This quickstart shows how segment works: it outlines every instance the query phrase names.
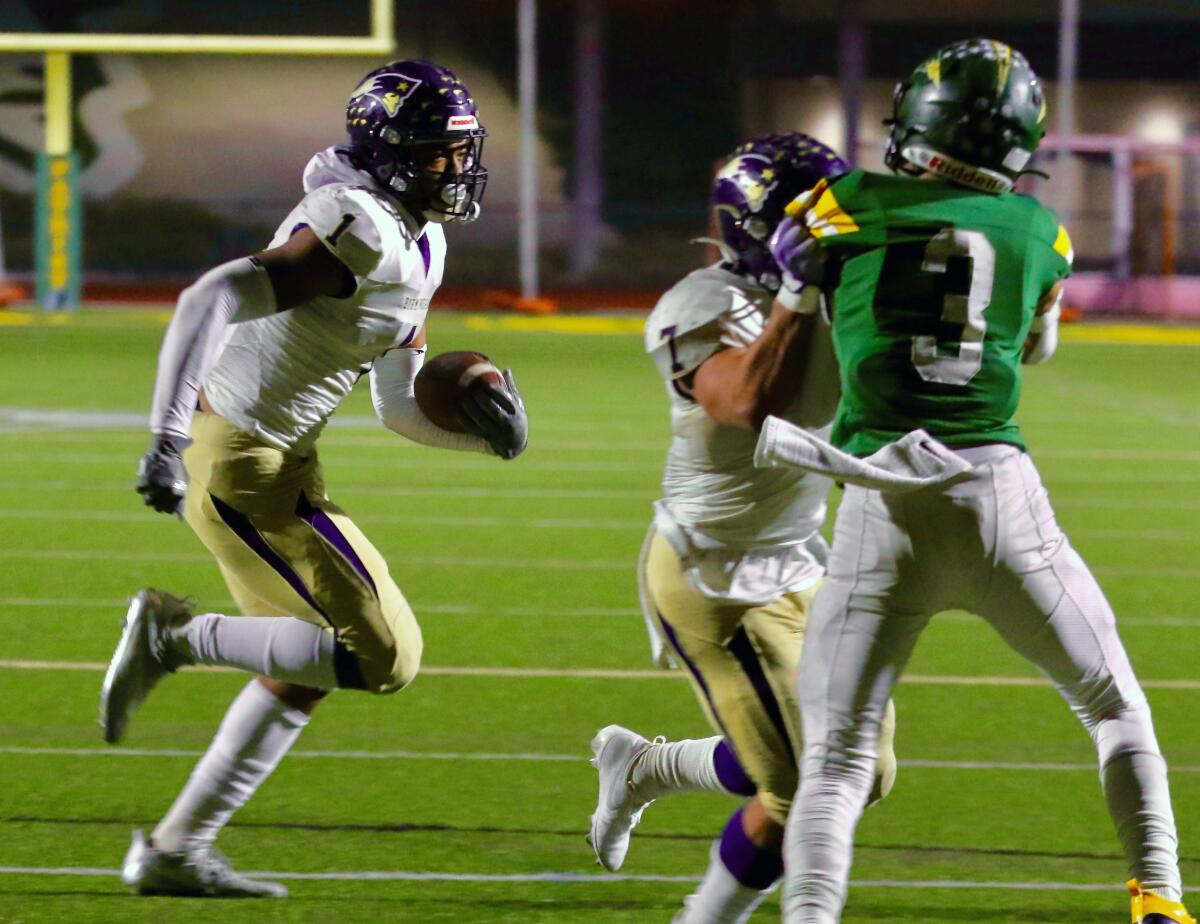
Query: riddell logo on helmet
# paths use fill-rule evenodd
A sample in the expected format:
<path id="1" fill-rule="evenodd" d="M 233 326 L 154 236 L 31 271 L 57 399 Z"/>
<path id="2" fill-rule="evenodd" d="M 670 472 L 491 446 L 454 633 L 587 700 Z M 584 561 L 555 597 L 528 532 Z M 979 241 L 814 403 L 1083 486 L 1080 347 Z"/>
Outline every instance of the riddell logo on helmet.
<path id="1" fill-rule="evenodd" d="M 475 116 L 451 116 L 447 123 L 447 129 L 471 129 L 476 128 L 478 124 Z"/>
<path id="2" fill-rule="evenodd" d="M 924 147 L 908 146 L 901 153 L 904 158 L 914 164 L 937 175 L 969 187 L 990 193 L 1005 193 L 1012 188 L 1012 181 L 1005 177 L 992 171 L 967 164 Z"/>

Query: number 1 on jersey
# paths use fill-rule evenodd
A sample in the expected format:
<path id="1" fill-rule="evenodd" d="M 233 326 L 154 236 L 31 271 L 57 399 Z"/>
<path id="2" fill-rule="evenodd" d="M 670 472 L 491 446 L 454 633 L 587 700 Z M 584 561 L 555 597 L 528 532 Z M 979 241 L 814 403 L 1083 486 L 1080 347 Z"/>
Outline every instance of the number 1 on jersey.
<path id="1" fill-rule="evenodd" d="M 342 219 L 333 231 L 326 237 L 326 241 L 332 246 L 336 247 L 338 240 L 341 236 L 356 219 L 354 214 L 347 213 L 343 215 Z"/>
<path id="2" fill-rule="evenodd" d="M 672 325 L 661 329 L 660 336 L 667 338 L 671 359 L 671 370 L 673 374 L 683 371 L 684 367 L 678 360 L 675 339 L 674 335 L 677 329 L 677 325 Z"/>
<path id="3" fill-rule="evenodd" d="M 946 227 L 931 239 L 925 249 L 921 269 L 926 272 L 947 273 L 949 260 L 954 257 L 965 257 L 971 260 L 967 293 L 951 292 L 944 296 L 940 319 L 944 323 L 960 326 L 959 349 L 953 354 L 940 351 L 936 335 L 919 335 L 912 338 L 911 359 L 920 377 L 925 381 L 964 386 L 978 373 L 982 365 L 986 321 L 984 313 L 992 298 L 995 268 L 995 248 L 983 232 Z"/>

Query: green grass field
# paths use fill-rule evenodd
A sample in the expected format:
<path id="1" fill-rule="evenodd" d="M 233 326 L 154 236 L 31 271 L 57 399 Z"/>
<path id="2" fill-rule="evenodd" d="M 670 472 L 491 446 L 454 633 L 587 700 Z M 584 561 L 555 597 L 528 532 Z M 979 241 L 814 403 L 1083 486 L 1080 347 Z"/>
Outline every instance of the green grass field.
<path id="1" fill-rule="evenodd" d="M 666 403 L 630 319 L 538 322 L 525 318 L 434 316 L 432 350 L 478 348 L 516 369 L 532 418 L 531 448 L 513 463 L 410 446 L 372 422 L 364 388 L 354 393 L 321 445 L 330 492 L 383 550 L 425 629 L 427 670 L 409 690 L 391 699 L 341 692 L 322 706 L 292 755 L 222 836 L 222 847 L 240 869 L 288 873 L 288 901 L 236 903 L 132 898 L 114 876 L 132 828 L 153 826 L 183 782 L 243 679 L 232 674 L 188 672 L 169 678 L 139 714 L 121 750 L 105 748 L 95 723 L 96 693 L 129 593 L 147 583 L 195 595 L 205 609 L 230 606 L 218 572 L 184 524 L 145 511 L 130 485 L 146 437 L 134 418 L 147 407 L 163 316 L 132 312 L 85 312 L 68 320 L 0 324 L 0 845 L 0 921 L 621 922 L 667 922 L 706 865 L 708 845 L 734 805 L 715 796 L 677 796 L 648 810 L 621 877 L 602 876 L 583 837 L 595 795 L 587 742 L 609 721 L 672 737 L 708 735 L 686 683 L 675 677 L 629 673 L 648 667 L 632 569 L 657 486 L 666 432 Z M 898 696 L 900 776 L 893 796 L 863 819 L 846 921 L 1094 924 L 1126 920 L 1125 868 L 1099 792 L 1091 743 L 1055 695 L 978 620 L 945 613 L 925 633 Z M 1021 420 L 1064 526 L 1110 593 L 1135 665 L 1147 684 L 1173 777 L 1185 880 L 1200 887 L 1200 745 L 1197 741 L 1200 547 L 1200 348 L 1115 342 L 1081 331 L 1049 366 L 1029 371 Z M 774 902 L 755 919 L 777 918 Z"/>

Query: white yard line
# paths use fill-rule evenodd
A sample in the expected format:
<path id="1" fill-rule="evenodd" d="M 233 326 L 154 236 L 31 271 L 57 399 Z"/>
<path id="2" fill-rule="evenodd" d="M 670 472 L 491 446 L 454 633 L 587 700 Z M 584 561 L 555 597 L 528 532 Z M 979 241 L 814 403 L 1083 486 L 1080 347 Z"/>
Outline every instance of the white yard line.
<path id="1" fill-rule="evenodd" d="M 264 870 L 244 872 L 249 877 L 277 880 L 340 881 L 381 881 L 580 884 L 623 882 L 670 883 L 696 883 L 700 877 L 692 875 L 638 874 L 548 871 L 528 873 L 463 873 L 393 870 L 332 871 L 328 872 L 293 872 Z M 851 879 L 850 888 L 869 889 L 937 889 L 1021 891 L 1123 892 L 1122 884 L 1114 882 L 1097 883 L 946 880 L 893 880 Z M 119 873 L 118 869 L 91 867 L 46 867 L 0 866 L 0 875 L 114 877 Z"/>
<path id="2" fill-rule="evenodd" d="M 464 516 L 460 517 L 419 514 L 395 515 L 355 513 L 352 520 L 361 523 L 455 527 L 509 529 L 519 528 L 573 530 L 628 530 L 643 531 L 649 526 L 650 516 L 640 519 L 590 519 L 544 518 L 522 519 L 517 525 L 511 517 Z M 0 509 L 0 519 L 23 520 L 44 520 L 70 522 L 111 522 L 170 525 L 177 521 L 159 514 L 134 510 L 117 512 L 93 510 Z M 1191 533 L 1182 533 L 1189 538 L 1196 538 Z"/>
<path id="3" fill-rule="evenodd" d="M 519 572 L 533 570 L 562 571 L 627 571 L 632 570 L 628 559 L 568 559 L 529 557 L 515 558 L 460 556 L 408 556 L 404 557 L 404 565 L 412 567 L 488 568 L 509 569 Z M 68 549 L 14 549 L 4 553 L 5 558 L 12 560 L 156 562 L 206 562 L 211 556 L 198 552 L 165 552 Z M 1101 577 L 1169 578 L 1200 579 L 1200 567 L 1112 567 L 1092 566 L 1093 573 Z"/>
<path id="4" fill-rule="evenodd" d="M 581 762 L 589 758 L 585 753 L 566 754 L 530 752 L 503 753 L 495 752 L 442 752 L 399 750 L 389 751 L 351 750 L 299 750 L 288 751 L 288 759 L 369 761 L 392 760 L 418 760 L 460 762 Z M 197 749 L 151 749 L 112 747 L 98 748 L 63 747 L 0 746 L 0 754 L 20 756 L 156 758 L 199 758 L 205 751 Z M 898 763 L 903 768 L 946 770 L 997 770 L 1017 772 L 1097 772 L 1096 763 L 986 761 L 902 759 Z M 1200 766 L 1182 766 L 1171 764 L 1172 773 L 1200 774 Z"/>
<path id="5" fill-rule="evenodd" d="M 687 678 L 683 672 L 651 669 L 581 668 L 540 668 L 473 666 L 422 666 L 422 675 L 497 678 L 567 678 L 633 680 L 682 680 Z M 1051 687 L 1050 681 L 1041 677 L 992 675 L 988 676 L 936 675 L 906 674 L 900 682 L 907 685 L 1002 687 Z M 106 670 L 107 663 L 53 660 L 0 659 L 0 670 L 99 671 Z M 1141 681 L 1142 687 L 1157 689 L 1188 690 L 1200 689 L 1200 679 L 1146 679 Z M 232 668 L 205 666 L 185 667 L 180 670 L 215 673 L 244 673 Z"/>
<path id="6" fill-rule="evenodd" d="M 1057 450 L 1041 450 L 1036 457 L 1039 462 L 1061 460 L 1073 463 L 1081 461 L 1092 463 L 1137 461 L 1141 462 L 1186 463 L 1200 462 L 1200 452 L 1115 451 Z M 136 460 L 129 452 L 31 452 L 5 452 L 3 461 L 11 463 L 39 463 L 59 465 L 110 465 L 128 467 Z M 637 462 L 596 460 L 552 461 L 534 458 L 522 460 L 521 469 L 543 471 L 639 472 L 658 467 L 657 461 L 648 459 Z M 339 437 L 333 439 L 322 455 L 325 466 L 340 469 L 372 469 L 396 471 L 397 460 L 392 453 L 373 457 L 338 453 L 338 446 L 344 441 Z M 496 460 L 473 454 L 459 454 L 450 457 L 440 456 L 436 467 L 440 470 L 493 470 Z M 1132 475 L 1054 475 L 1052 481 L 1128 480 Z M 599 448 L 599 444 L 587 444 L 571 441 L 569 447 L 586 449 Z M 1138 480 L 1162 480 L 1161 472 L 1137 476 Z M 408 451 L 410 447 L 381 444 L 380 448 Z M 1196 476 L 1181 472 L 1182 480 L 1191 480 Z M 535 448 L 552 448 L 538 443 Z M 0 425 L 0 433 L 7 431 Z M 27 429 L 21 432 L 38 432 Z"/>
<path id="7" fill-rule="evenodd" d="M 419 617 L 427 614 L 444 615 L 473 615 L 541 618 L 559 616 L 572 618 L 585 617 L 629 617 L 641 615 L 641 609 L 634 607 L 523 607 L 410 602 Z M 0 597 L 0 608 L 44 608 L 65 610 L 86 609 L 125 610 L 129 602 L 128 598 L 114 599 L 34 597 Z M 1141 616 L 1120 614 L 1117 619 L 1120 627 L 1163 627 L 1200 629 L 1200 616 Z M 948 622 L 977 625 L 981 628 L 988 628 L 987 623 L 979 617 L 969 613 L 947 612 L 935 617 L 934 624 Z M 210 601 L 211 611 L 233 613 L 237 608 L 232 601 Z"/>
<path id="8" fill-rule="evenodd" d="M 127 469 L 137 463 L 135 457 L 129 453 L 51 453 L 31 452 L 21 453 L 5 452 L 1 462 L 61 466 L 92 465 L 112 465 Z M 589 460 L 556 461 L 536 458 L 522 460 L 521 471 L 532 471 L 566 473 L 573 472 L 596 472 L 619 473 L 658 471 L 659 466 L 656 461 L 648 460 L 641 462 Z M 378 470 L 394 473 L 405 464 L 389 454 L 366 458 L 362 454 L 341 456 L 322 453 L 323 466 L 341 473 L 362 470 Z M 435 468 L 439 471 L 494 471 L 497 461 L 481 454 L 456 454 L 448 458 L 444 455 L 437 457 Z"/>
<path id="9" fill-rule="evenodd" d="M 519 572 L 528 570 L 575 571 L 619 570 L 632 572 L 631 562 L 626 559 L 596 559 L 518 558 L 456 556 L 418 556 L 406 555 L 402 561 L 408 567 L 500 568 Z M 4 551 L 4 558 L 22 560 L 198 562 L 211 561 L 211 555 L 198 552 L 156 552 L 68 549 L 15 549 Z"/>
<path id="10" fill-rule="evenodd" d="M 560 488 L 503 488 L 460 486 L 414 486 L 378 484 L 340 483 L 335 492 L 338 496 L 364 493 L 373 497 L 388 496 L 442 499 L 449 497 L 507 499 L 629 499 L 643 501 L 648 505 L 657 495 L 657 488 L 649 485 L 644 489 Z M 132 495 L 133 490 L 129 482 L 97 482 L 67 479 L 50 479 L 46 480 L 0 480 L 0 490 L 27 492 L 77 492 L 85 494 L 116 493 Z"/>
<path id="11" fill-rule="evenodd" d="M 433 486 L 421 487 L 398 485 L 340 483 L 334 493 L 339 496 L 358 495 L 437 499 L 454 498 L 485 498 L 493 501 L 539 499 L 588 500 L 638 500 L 648 505 L 658 494 L 658 488 L 649 486 L 644 489 L 506 488 L 455 486 Z M 1200 500 L 1188 497 L 1111 499 L 1105 496 L 1075 499 L 1055 500 L 1054 507 L 1061 509 L 1156 511 L 1162 510 L 1174 512 L 1200 510 Z M 99 492 L 132 496 L 132 488 L 129 482 L 98 482 L 64 479 L 0 481 L 0 491 L 21 492 L 23 496 L 33 492 L 95 495 Z M 1129 484 L 1144 485 L 1151 481 L 1164 482 L 1170 479 L 1130 476 Z M 1200 475 L 1189 475 L 1182 480 L 1191 482 Z M 1066 480 L 1057 478 L 1050 487 Z"/>
<path id="12" fill-rule="evenodd" d="M 456 604 L 411 603 L 417 614 L 502 616 L 543 618 L 548 616 L 585 617 L 632 617 L 641 615 L 641 610 L 633 607 L 533 607 L 479 606 Z M 124 611 L 128 607 L 129 599 L 112 600 L 80 599 L 76 598 L 0 597 L 0 608 L 100 609 Z M 221 601 L 215 604 L 215 612 L 234 612 L 237 606 L 230 601 Z"/>
<path id="13" fill-rule="evenodd" d="M 124 437 L 126 431 L 144 431 L 149 423 L 146 414 L 132 412 L 70 411 L 0 407 L 0 436 L 38 433 L 92 439 L 95 431 L 105 431 Z M 369 431 L 367 436 L 340 434 L 329 441 L 342 446 L 376 447 L 390 449 L 412 449 L 415 445 L 387 432 L 374 416 L 348 415 L 333 415 L 328 424 L 329 429 L 343 431 Z M 570 439 L 536 438 L 531 447 L 536 450 L 551 450 L 593 452 L 665 452 L 667 436 L 664 428 L 661 440 L 645 440 L 646 430 L 639 430 L 636 436 L 644 438 L 607 441 Z"/>
<path id="14" fill-rule="evenodd" d="M 650 517 L 642 519 L 593 519 L 543 518 L 523 519 L 516 523 L 511 517 L 465 516 L 461 517 L 418 514 L 398 515 L 355 513 L 353 519 L 359 523 L 477 528 L 511 529 L 520 528 L 575 531 L 609 530 L 616 531 L 644 531 L 649 524 Z M 0 509 L 0 520 L 40 520 L 70 522 L 106 522 L 137 523 L 145 525 L 171 525 L 174 521 L 159 514 L 134 510 L 115 512 L 96 510 Z M 1200 529 L 1171 530 L 1149 529 L 1136 531 L 1136 542 L 1200 542 Z M 1073 538 L 1106 539 L 1128 539 L 1132 534 L 1130 528 L 1072 528 L 1069 533 Z"/>
<path id="15" fill-rule="evenodd" d="M 463 752 L 374 751 L 354 750 L 331 751 L 314 750 L 290 750 L 288 754 L 289 759 L 326 759 L 375 761 L 380 760 L 483 761 L 544 762 L 581 762 L 589 758 L 585 753 L 571 754 Z M 113 757 L 140 757 L 195 758 L 203 755 L 203 750 L 171 749 L 24 747 L 19 746 L 0 746 L 0 754 L 34 756 Z"/>

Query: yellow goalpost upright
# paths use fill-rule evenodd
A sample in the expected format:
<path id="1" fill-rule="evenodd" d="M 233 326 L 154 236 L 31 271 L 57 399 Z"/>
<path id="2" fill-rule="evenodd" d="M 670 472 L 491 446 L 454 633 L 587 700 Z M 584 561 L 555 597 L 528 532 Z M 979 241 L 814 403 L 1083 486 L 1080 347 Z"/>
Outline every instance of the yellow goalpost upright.
<path id="1" fill-rule="evenodd" d="M 395 49 L 393 0 L 369 0 L 371 29 L 369 36 L 282 36 L 113 34 L 0 32 L 0 53 L 33 52 L 45 55 L 45 132 L 43 152 L 38 156 L 35 235 L 37 302 L 46 310 L 72 309 L 78 306 L 82 281 L 81 210 L 78 183 L 78 161 L 73 149 L 72 126 L 71 54 L 78 53 L 157 54 L 346 55 L 388 55 Z"/>

